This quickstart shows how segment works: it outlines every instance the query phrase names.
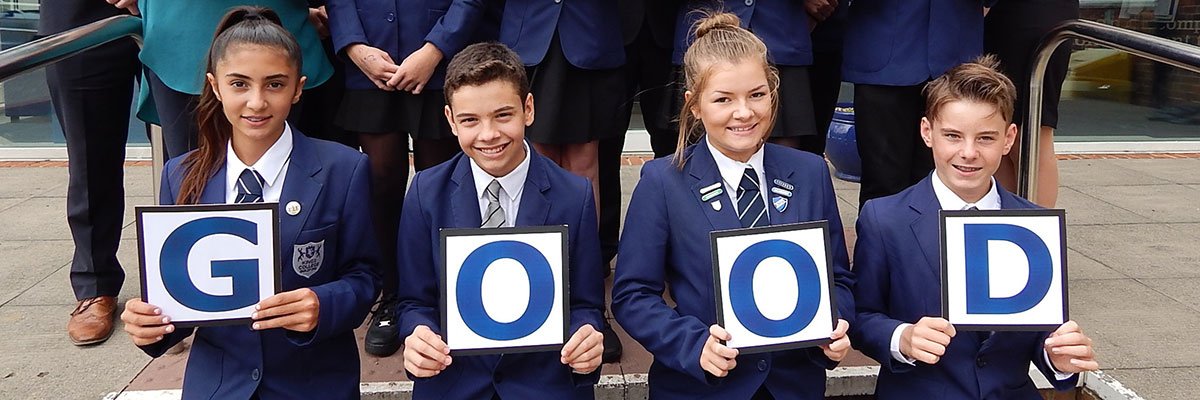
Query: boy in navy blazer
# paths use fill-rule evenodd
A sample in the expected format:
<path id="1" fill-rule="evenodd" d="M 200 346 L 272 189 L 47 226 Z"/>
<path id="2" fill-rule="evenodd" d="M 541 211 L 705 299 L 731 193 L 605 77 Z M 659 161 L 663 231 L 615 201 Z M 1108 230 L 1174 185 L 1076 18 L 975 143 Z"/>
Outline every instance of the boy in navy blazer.
<path id="1" fill-rule="evenodd" d="M 405 368 L 415 382 L 413 399 L 520 399 L 537 398 L 592 399 L 603 349 L 602 318 L 603 286 L 595 208 L 590 182 L 569 173 L 530 149 L 524 138 L 524 129 L 533 122 L 534 109 L 524 68 L 515 52 L 497 43 L 482 43 L 468 46 L 451 61 L 447 69 L 445 113 L 464 153 L 415 175 L 402 211 L 399 249 L 399 318 Z M 552 352 L 450 357 L 439 322 L 439 229 L 444 228 L 467 228 L 558 225 L 569 225 L 569 324 L 572 335 L 558 355 Z"/>
<path id="2" fill-rule="evenodd" d="M 933 150 L 935 173 L 898 194 L 867 201 L 858 219 L 854 266 L 858 281 L 854 289 L 857 318 L 850 332 L 853 346 L 882 364 L 875 394 L 881 399 L 971 398 L 986 399 L 1041 399 L 1027 373 L 1031 361 L 1059 391 L 1075 387 L 1080 372 L 1098 369 L 1090 340 L 1072 320 L 1052 332 L 959 332 L 940 315 L 939 210 L 1038 208 L 1033 203 L 1004 191 L 992 177 L 1015 140 L 1017 128 L 1011 121 L 1015 91 L 1012 83 L 998 71 L 993 57 L 986 57 L 955 67 L 926 87 L 927 117 L 921 120 L 921 138 Z"/>

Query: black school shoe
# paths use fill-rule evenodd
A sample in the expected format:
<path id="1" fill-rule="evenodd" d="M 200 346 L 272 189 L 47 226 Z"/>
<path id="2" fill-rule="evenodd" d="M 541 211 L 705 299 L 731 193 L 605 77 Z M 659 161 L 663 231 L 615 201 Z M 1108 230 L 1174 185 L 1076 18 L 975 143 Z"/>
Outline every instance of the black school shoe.
<path id="1" fill-rule="evenodd" d="M 398 337 L 398 328 L 396 318 L 396 311 L 397 301 L 395 297 L 391 296 L 381 299 L 376 303 L 364 341 L 364 348 L 367 353 L 379 357 L 386 357 L 396 353 L 400 346 L 400 341 Z"/>
<path id="2" fill-rule="evenodd" d="M 611 326 L 607 326 L 602 330 L 604 350 L 602 354 L 602 363 L 612 363 L 619 362 L 623 352 L 623 347 L 620 340 Z"/>

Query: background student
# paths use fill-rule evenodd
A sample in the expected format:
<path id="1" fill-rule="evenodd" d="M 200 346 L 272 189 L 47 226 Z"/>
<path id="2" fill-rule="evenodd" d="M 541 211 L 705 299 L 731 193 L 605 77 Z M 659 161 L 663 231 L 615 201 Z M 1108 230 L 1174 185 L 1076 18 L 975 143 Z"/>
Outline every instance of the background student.
<path id="1" fill-rule="evenodd" d="M 897 194 L 868 201 L 858 217 L 854 270 L 859 279 L 854 291 L 857 310 L 856 323 L 850 332 L 855 348 L 882 364 L 875 392 L 880 399 L 977 398 L 1042 399 L 1027 373 L 1031 361 L 1059 391 L 1075 387 L 1079 372 L 1098 369 L 1090 340 L 1072 320 L 1052 332 L 961 332 L 940 316 L 939 210 L 986 210 L 1039 208 L 1034 204 L 1006 191 L 992 179 L 1004 155 L 1011 149 L 1018 128 L 1011 121 L 1015 92 L 1012 83 L 998 71 L 994 58 L 987 57 L 953 68 L 927 86 L 926 117 L 921 120 L 921 137 L 934 156 L 935 171 L 918 183 Z"/>
<path id="2" fill-rule="evenodd" d="M 138 298 L 129 300 L 121 317 L 135 345 L 156 358 L 173 345 L 196 332 L 183 383 L 183 399 L 238 398 L 281 399 L 304 398 L 359 399 L 359 362 L 353 329 L 361 324 L 376 294 L 377 278 L 371 268 L 378 262 L 367 209 L 361 206 L 369 196 L 369 175 L 366 156 L 339 144 L 308 138 L 285 122 L 292 105 L 298 101 L 306 78 L 301 73 L 300 47 L 272 10 L 256 7 L 237 7 L 222 19 L 208 57 L 206 89 L 200 96 L 197 113 L 201 141 L 197 150 L 168 162 L 162 176 L 162 204 L 201 204 L 279 202 L 282 292 L 257 303 L 253 324 L 177 329 L 161 309 Z M 292 261 L 301 246 L 321 246 L 316 270 L 302 275 Z"/>
<path id="3" fill-rule="evenodd" d="M 643 167 L 642 176 L 630 202 L 615 273 L 612 310 L 623 328 L 655 357 L 649 373 L 650 397 L 658 399 L 718 399 L 825 398 L 825 369 L 834 367 L 848 352 L 847 317 L 853 314 L 852 283 L 842 229 L 828 169 L 822 158 L 809 153 L 765 142 L 777 112 L 778 77 L 767 61 L 767 48 L 755 35 L 740 27 L 736 16 L 725 12 L 700 19 L 695 30 L 697 37 L 682 59 L 686 80 L 685 105 L 681 111 L 679 145 L 674 157 L 652 160 Z M 710 237 L 711 231 L 792 223 L 827 219 L 829 224 L 834 292 L 840 318 L 829 345 L 815 348 L 742 355 L 722 343 L 731 337 L 716 321 Z M 662 294 L 668 285 L 674 306 L 668 305 Z M 771 193 L 786 186 L 790 196 Z"/>
<path id="4" fill-rule="evenodd" d="M 469 45 L 449 62 L 445 87 L 447 105 L 444 110 L 463 152 L 440 165 L 415 174 L 401 216 L 401 234 L 405 239 L 399 243 L 399 310 L 400 334 L 405 337 L 404 366 L 414 381 L 413 399 L 592 399 L 603 350 L 603 283 L 594 200 L 589 182 L 568 172 L 531 149 L 524 139 L 524 130 L 534 122 L 534 99 L 518 55 L 503 45 L 494 42 Z M 480 228 L 567 225 L 569 242 L 569 338 L 560 352 L 547 351 L 515 354 L 450 357 L 440 320 L 439 294 L 440 230 L 444 228 Z"/>
<path id="5" fill-rule="evenodd" d="M 409 176 L 409 137 L 412 137 L 414 167 L 419 171 L 444 162 L 460 150 L 443 115 L 444 99 L 442 92 L 446 61 L 464 46 L 479 39 L 474 24 L 451 32 L 444 27 L 457 24 L 453 19 L 462 17 L 462 13 L 448 13 L 452 0 L 329 0 L 328 9 L 334 46 L 347 68 L 345 79 L 347 90 L 336 114 L 336 124 L 355 134 L 371 165 L 372 187 L 371 208 L 382 255 L 379 271 L 382 281 L 381 298 L 373 313 L 364 342 L 366 353 L 385 357 L 396 352 L 400 345 L 395 322 L 395 297 L 397 286 L 395 255 L 400 213 Z M 443 24 L 443 17 L 452 20 Z"/>

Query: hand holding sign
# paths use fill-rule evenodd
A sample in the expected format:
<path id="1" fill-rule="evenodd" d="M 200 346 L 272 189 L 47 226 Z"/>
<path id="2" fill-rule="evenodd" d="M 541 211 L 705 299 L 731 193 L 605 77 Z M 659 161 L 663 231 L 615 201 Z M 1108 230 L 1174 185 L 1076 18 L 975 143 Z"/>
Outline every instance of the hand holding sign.
<path id="1" fill-rule="evenodd" d="M 1099 369 L 1098 362 L 1094 360 L 1095 355 L 1092 346 L 1092 340 L 1084 334 L 1076 322 L 1072 320 L 1065 323 L 1049 336 L 1044 345 L 1045 350 L 1055 368 L 1059 371 L 1065 373 L 1076 373 L 1086 371 L 1095 371 Z"/>
<path id="2" fill-rule="evenodd" d="M 574 372 L 582 374 L 590 373 L 600 366 L 603 350 L 603 334 L 597 331 L 589 324 L 585 324 L 578 329 L 564 346 L 560 353 L 562 363 L 571 367 Z"/>
<path id="3" fill-rule="evenodd" d="M 452 360 L 449 348 L 439 335 L 435 334 L 426 325 L 420 325 L 405 339 L 403 356 L 405 369 L 414 376 L 424 378 L 435 376 L 451 364 Z"/>
<path id="4" fill-rule="evenodd" d="M 844 319 L 838 319 L 837 327 L 830 337 L 834 342 L 820 346 L 827 358 L 835 362 L 840 362 L 847 354 L 851 347 L 847 332 L 850 324 Z"/>
<path id="5" fill-rule="evenodd" d="M 137 298 L 128 300 L 120 318 L 125 324 L 124 329 L 131 337 L 133 343 L 138 346 L 149 345 L 161 341 L 165 335 L 174 331 L 174 325 L 170 323 L 170 317 L 163 315 L 161 308 L 144 302 Z"/>
<path id="6" fill-rule="evenodd" d="M 737 349 L 730 348 L 721 343 L 721 341 L 729 341 L 732 337 L 727 331 L 718 325 L 713 324 L 709 330 L 709 335 L 702 349 L 701 356 L 699 361 L 702 368 L 709 373 L 717 377 L 725 377 L 736 365 L 736 358 L 739 352 Z"/>
<path id="7" fill-rule="evenodd" d="M 952 339 L 956 334 L 956 329 L 951 323 L 941 317 L 923 317 L 916 323 L 905 328 L 901 335 L 900 350 L 904 356 L 928 364 L 936 364 L 944 354 Z"/>
<path id="8" fill-rule="evenodd" d="M 251 314 L 251 318 L 256 321 L 252 325 L 253 330 L 263 330 L 275 328 L 282 328 L 298 332 L 312 332 L 316 327 L 319 316 L 319 300 L 315 293 L 309 287 L 272 295 L 255 305 L 256 312 Z"/>

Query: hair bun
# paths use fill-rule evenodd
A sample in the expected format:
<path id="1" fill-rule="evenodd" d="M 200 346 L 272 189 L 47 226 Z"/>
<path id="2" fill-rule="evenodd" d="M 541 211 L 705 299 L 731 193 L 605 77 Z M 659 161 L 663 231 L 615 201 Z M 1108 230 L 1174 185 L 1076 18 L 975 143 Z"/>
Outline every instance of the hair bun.
<path id="1" fill-rule="evenodd" d="M 740 20 L 735 14 L 726 12 L 712 12 L 706 14 L 699 20 L 695 24 L 696 38 L 702 37 L 713 31 L 718 30 L 735 29 L 740 27 Z"/>

